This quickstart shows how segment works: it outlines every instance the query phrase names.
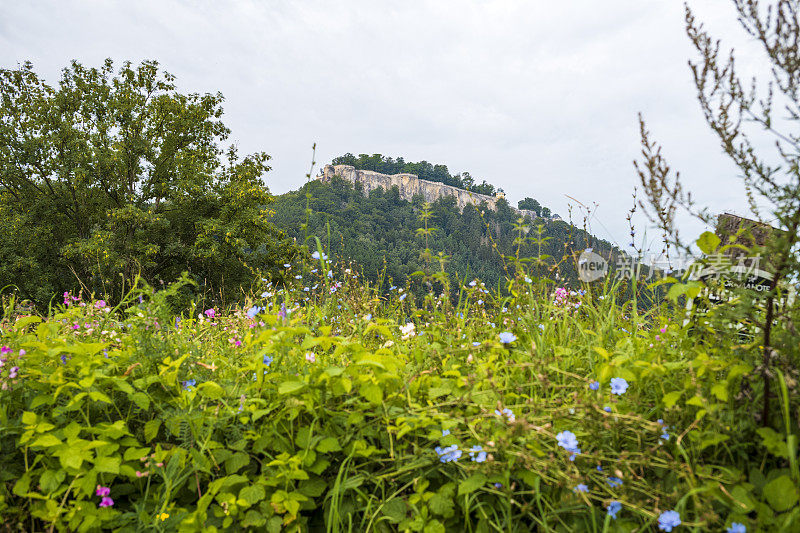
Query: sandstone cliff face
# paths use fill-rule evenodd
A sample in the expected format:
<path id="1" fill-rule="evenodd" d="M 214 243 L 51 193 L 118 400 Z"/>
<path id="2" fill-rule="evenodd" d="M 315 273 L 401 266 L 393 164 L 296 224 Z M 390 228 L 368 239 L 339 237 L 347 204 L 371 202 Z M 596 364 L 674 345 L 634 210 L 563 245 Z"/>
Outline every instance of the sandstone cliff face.
<path id="1" fill-rule="evenodd" d="M 319 178 L 322 182 L 330 182 L 334 176 L 338 176 L 353 183 L 359 183 L 363 185 L 365 193 L 380 187 L 388 191 L 394 186 L 398 187 L 400 197 L 409 201 L 416 195 L 422 195 L 425 201 L 432 202 L 442 197 L 451 196 L 455 198 L 458 208 L 462 210 L 467 205 L 478 205 L 485 201 L 489 209 L 496 210 L 496 197 L 475 193 L 440 183 L 423 180 L 412 174 L 403 174 L 387 175 L 372 171 L 362 170 L 356 170 L 353 166 L 345 165 L 325 165 Z M 530 216 L 532 220 L 536 218 L 535 212 L 528 210 L 521 210 L 511 207 L 513 211 L 523 216 Z"/>

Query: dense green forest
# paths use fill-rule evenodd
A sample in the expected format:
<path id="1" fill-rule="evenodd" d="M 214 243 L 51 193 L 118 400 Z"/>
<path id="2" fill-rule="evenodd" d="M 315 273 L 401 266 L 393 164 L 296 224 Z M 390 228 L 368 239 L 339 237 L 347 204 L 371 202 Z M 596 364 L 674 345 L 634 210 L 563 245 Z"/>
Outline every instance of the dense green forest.
<path id="1" fill-rule="evenodd" d="M 274 223 L 302 243 L 306 235 L 302 227 L 306 214 L 307 192 L 310 209 L 308 235 L 319 237 L 326 247 L 339 258 L 352 260 L 360 266 L 368 279 L 376 280 L 384 268 L 394 284 L 403 285 L 410 274 L 424 269 L 424 261 L 420 258 L 421 240 L 415 233 L 421 224 L 418 218 L 424 204 L 420 196 L 410 202 L 401 199 L 396 187 L 386 192 L 381 188 L 371 191 L 367 197 L 360 187 L 340 178 L 335 178 L 330 184 L 312 181 L 299 190 L 279 196 L 271 207 L 275 210 Z M 478 278 L 493 286 L 504 277 L 507 269 L 514 269 L 503 256 L 515 255 L 519 231 L 515 231 L 518 215 L 512 211 L 505 200 L 499 200 L 497 212 L 484 206 L 469 206 L 460 213 L 453 198 L 442 198 L 431 204 L 432 216 L 428 224 L 436 228 L 429 243 L 434 254 L 441 252 L 450 257 L 445 270 L 452 276 Z M 575 282 L 577 278 L 571 251 L 591 247 L 608 258 L 612 251 L 612 246 L 562 221 L 526 218 L 525 223 L 529 228 L 520 246 L 520 258 L 545 257 L 545 263 L 539 266 L 539 274 L 568 282 Z"/>

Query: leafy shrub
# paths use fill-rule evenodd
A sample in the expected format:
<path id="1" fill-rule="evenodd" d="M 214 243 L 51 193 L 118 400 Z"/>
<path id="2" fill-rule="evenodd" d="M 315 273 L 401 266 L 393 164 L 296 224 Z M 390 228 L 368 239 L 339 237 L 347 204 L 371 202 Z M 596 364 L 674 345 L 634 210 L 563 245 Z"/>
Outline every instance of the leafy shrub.
<path id="1" fill-rule="evenodd" d="M 257 302 L 233 310 L 199 309 L 174 317 L 167 302 L 180 287 L 132 296 L 116 309 L 69 295 L 50 317 L 15 316 L 9 308 L 2 326 L 0 513 L 5 523 L 33 530 L 116 530 L 419 531 L 625 531 L 682 525 L 713 531 L 738 523 L 770 529 L 798 527 L 796 444 L 796 377 L 784 378 L 786 427 L 757 427 L 750 413 L 758 381 L 751 382 L 753 350 L 722 333 L 711 343 L 697 343 L 679 314 L 662 307 L 644 315 L 616 303 L 614 289 L 602 294 L 553 288 L 525 276 L 510 281 L 511 297 L 493 293 L 478 282 L 463 284 L 458 307 L 432 295 L 419 302 L 404 288 L 393 288 L 388 298 L 353 272 L 340 269 L 334 277 L 324 254 L 315 265 L 290 265 L 285 274 L 295 285 L 266 288 Z"/>

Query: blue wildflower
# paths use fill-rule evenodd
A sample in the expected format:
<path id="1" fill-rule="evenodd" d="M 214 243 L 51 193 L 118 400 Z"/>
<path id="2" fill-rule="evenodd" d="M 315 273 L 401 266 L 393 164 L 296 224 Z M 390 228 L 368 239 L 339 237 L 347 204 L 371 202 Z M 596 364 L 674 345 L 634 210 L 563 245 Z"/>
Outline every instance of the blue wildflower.
<path id="1" fill-rule="evenodd" d="M 248 310 L 246 314 L 247 314 L 248 318 L 255 318 L 263 309 L 263 308 L 256 305 L 254 305 Z"/>
<path id="2" fill-rule="evenodd" d="M 679 513 L 673 510 L 669 510 L 664 512 L 659 516 L 658 520 L 659 530 L 670 532 L 675 527 L 681 524 L 681 521 Z"/>
<path id="3" fill-rule="evenodd" d="M 67 361 L 67 356 L 63 354 L 62 354 L 60 358 L 62 364 L 65 365 L 66 365 Z"/>
<path id="4" fill-rule="evenodd" d="M 439 456 L 439 458 L 442 463 L 453 462 L 457 461 L 462 455 L 462 451 L 458 449 L 458 445 L 452 445 L 444 448 L 440 447 L 435 447 L 435 451 Z"/>
<path id="5" fill-rule="evenodd" d="M 499 334 L 499 338 L 502 343 L 507 344 L 514 342 L 517 338 L 513 333 L 509 332 L 503 332 Z"/>
<path id="6" fill-rule="evenodd" d="M 442 430 L 442 435 L 443 437 L 449 435 L 450 435 L 450 430 Z"/>
<path id="7" fill-rule="evenodd" d="M 183 381 L 183 389 L 188 391 L 192 389 L 192 387 L 196 385 L 196 381 L 195 379 L 191 379 L 189 380 Z"/>
<path id="8" fill-rule="evenodd" d="M 610 406 L 606 406 L 602 409 L 606 412 L 611 414 L 612 410 Z"/>
<path id="9" fill-rule="evenodd" d="M 506 417 L 510 423 L 516 422 L 515 421 L 515 416 L 512 410 L 508 408 L 505 408 L 501 410 L 495 410 L 495 414 L 498 416 L 502 417 Z"/>
<path id="10" fill-rule="evenodd" d="M 625 393 L 628 389 L 628 385 L 627 381 L 623 378 L 613 378 L 610 380 L 611 390 L 611 394 L 621 395 Z"/>
<path id="11" fill-rule="evenodd" d="M 570 431 L 562 431 L 556 435 L 557 440 L 559 445 L 567 451 L 571 453 L 570 460 L 573 461 L 576 455 L 582 453 L 578 446 L 577 436 Z"/>
<path id="12" fill-rule="evenodd" d="M 471 451 L 469 451 L 469 455 L 473 462 L 481 463 L 485 461 L 487 457 L 487 453 L 484 451 L 482 451 L 482 447 L 480 445 L 476 445 L 471 448 Z"/>
<path id="13" fill-rule="evenodd" d="M 595 391 L 599 389 L 599 382 L 595 380 L 593 380 L 589 383 L 589 387 L 590 389 Z"/>
<path id="14" fill-rule="evenodd" d="M 607 481 L 611 488 L 614 488 L 623 484 L 623 480 L 617 477 L 612 477 L 607 478 Z"/>
<path id="15" fill-rule="evenodd" d="M 746 527 L 745 525 L 741 523 L 734 522 L 726 529 L 726 533 L 746 533 Z"/>
<path id="16" fill-rule="evenodd" d="M 314 251 L 311 255 L 312 258 L 318 260 L 319 260 L 321 256 L 323 260 L 327 260 L 328 259 L 327 255 L 323 253 L 320 257 L 320 253 L 318 251 Z"/>
<path id="17" fill-rule="evenodd" d="M 399 298 L 399 301 L 403 301 L 407 296 L 407 293 L 402 294 Z"/>
<path id="18" fill-rule="evenodd" d="M 575 492 L 584 492 L 582 493 L 588 492 L 588 486 L 585 484 L 579 484 L 572 490 Z"/>
<path id="19" fill-rule="evenodd" d="M 497 489 L 501 489 L 503 485 L 501 483 L 497 482 L 492 485 Z"/>
<path id="20" fill-rule="evenodd" d="M 616 514 L 620 511 L 622 507 L 620 502 L 614 500 L 609 503 L 607 507 L 607 513 L 612 519 L 616 519 Z"/>
<path id="21" fill-rule="evenodd" d="M 263 358 L 263 364 L 266 366 L 270 366 L 273 361 L 273 359 L 272 357 L 268 355 L 264 355 Z"/>
<path id="22" fill-rule="evenodd" d="M 481 345 L 481 343 L 476 341 L 474 341 L 473 343 L 472 341 L 472 346 L 476 347 Z"/>

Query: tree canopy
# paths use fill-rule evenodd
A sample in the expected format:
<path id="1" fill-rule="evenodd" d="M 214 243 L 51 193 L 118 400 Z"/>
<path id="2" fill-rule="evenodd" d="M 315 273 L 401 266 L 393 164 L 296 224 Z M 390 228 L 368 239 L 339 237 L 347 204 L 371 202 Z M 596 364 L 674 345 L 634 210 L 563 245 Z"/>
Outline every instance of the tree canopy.
<path id="1" fill-rule="evenodd" d="M 28 62 L 15 70 L 0 69 L 0 287 L 15 283 L 24 298 L 44 303 L 55 293 L 72 289 L 80 283 L 99 294 L 110 295 L 139 273 L 150 282 L 173 280 L 186 270 L 198 281 L 216 289 L 248 283 L 256 271 L 270 271 L 288 251 L 280 233 L 270 220 L 273 197 L 260 178 L 269 169 L 267 153 L 260 152 L 240 158 L 235 147 L 222 147 L 230 132 L 222 122 L 222 94 L 182 94 L 176 90 L 173 75 L 160 71 L 157 62 L 124 63 L 115 74 L 111 59 L 98 68 L 86 67 L 76 61 L 63 70 L 58 86 L 47 85 Z"/>
<path id="2" fill-rule="evenodd" d="M 340 258 L 352 260 L 361 267 L 366 278 L 376 281 L 384 268 L 395 284 L 402 285 L 413 272 L 425 270 L 420 258 L 421 240 L 416 236 L 420 223 L 418 217 L 424 205 L 421 195 L 410 202 L 402 200 L 396 186 L 387 191 L 379 187 L 365 195 L 362 188 L 336 176 L 330 183 L 312 181 L 301 189 L 277 197 L 274 205 L 276 223 L 285 228 L 288 234 L 302 241 L 305 235 L 297 221 L 305 220 L 307 192 L 310 210 L 308 233 L 321 239 L 327 249 Z M 503 198 L 498 200 L 496 212 L 485 205 L 465 207 L 462 213 L 452 197 L 444 197 L 432 203 L 429 225 L 437 229 L 429 237 L 429 246 L 434 254 L 442 252 L 450 257 L 446 269 L 450 276 L 476 277 L 494 286 L 507 275 L 503 257 L 514 253 L 515 225 L 518 216 Z M 608 255 L 616 252 L 612 245 L 588 234 L 562 221 L 536 220 L 527 219 L 528 235 L 534 235 L 539 224 L 543 227 L 543 241 L 540 249 L 533 241 L 527 241 L 521 248 L 521 257 L 552 256 L 551 266 L 574 251 L 590 246 Z M 543 268 L 541 275 L 558 275 L 562 281 L 578 281 L 573 260 L 568 260 L 552 271 Z"/>

